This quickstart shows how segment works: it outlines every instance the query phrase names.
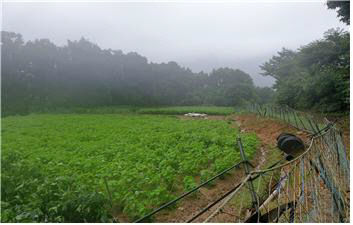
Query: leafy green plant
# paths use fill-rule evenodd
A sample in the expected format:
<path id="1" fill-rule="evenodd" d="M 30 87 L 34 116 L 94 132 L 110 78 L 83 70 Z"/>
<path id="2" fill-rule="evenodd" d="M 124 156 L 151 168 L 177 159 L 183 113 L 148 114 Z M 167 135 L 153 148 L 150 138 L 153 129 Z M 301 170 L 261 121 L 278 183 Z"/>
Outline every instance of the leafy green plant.
<path id="1" fill-rule="evenodd" d="M 128 114 L 69 114 L 10 116 L 3 119 L 2 124 L 3 134 L 2 138 L 1 179 L 2 188 L 1 199 L 2 213 L 1 222 L 112 222 L 112 209 L 118 209 L 132 219 L 140 217 L 174 198 L 184 191 L 191 189 L 197 185 L 195 178 L 201 175 L 202 181 L 241 160 L 235 146 L 236 131 L 226 121 L 216 120 L 181 120 L 171 116 Z M 255 135 L 243 135 L 243 141 L 248 157 L 252 156 L 256 149 L 257 140 Z M 106 177 L 112 197 L 111 201 L 104 182 Z"/>
<path id="2" fill-rule="evenodd" d="M 215 173 L 208 169 L 204 169 L 206 170 L 202 170 L 200 173 L 200 179 L 201 183 L 205 182 L 211 178 L 216 175 Z M 207 185 L 211 185 L 210 186 L 214 184 L 213 180 L 212 182 L 211 182 Z"/>
<path id="3" fill-rule="evenodd" d="M 184 189 L 185 193 L 187 191 L 189 191 L 197 186 L 197 184 L 195 180 L 192 176 L 186 176 L 187 177 L 184 177 L 183 181 Z"/>

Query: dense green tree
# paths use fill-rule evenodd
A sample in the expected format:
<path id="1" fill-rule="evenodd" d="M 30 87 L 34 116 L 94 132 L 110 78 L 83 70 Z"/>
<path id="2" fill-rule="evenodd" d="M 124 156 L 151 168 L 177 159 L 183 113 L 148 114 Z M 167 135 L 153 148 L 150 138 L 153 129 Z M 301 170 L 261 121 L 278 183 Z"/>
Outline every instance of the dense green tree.
<path id="1" fill-rule="evenodd" d="M 292 51 L 287 49 L 283 49 L 277 55 L 272 57 L 269 61 L 260 66 L 263 71 L 263 75 L 273 76 L 276 80 L 274 87 L 276 91 L 276 101 L 281 104 L 285 104 L 295 108 L 306 109 L 316 109 L 322 111 L 345 111 L 349 110 L 349 94 L 350 50 L 349 33 L 340 29 L 331 29 L 325 33 L 323 39 L 312 42 L 300 48 L 296 51 Z"/>
<path id="2" fill-rule="evenodd" d="M 26 114 L 30 112 L 54 110 L 57 108 L 78 106 L 83 107 L 89 107 L 113 105 L 146 105 L 150 106 L 169 105 L 218 105 L 235 106 L 258 100 L 257 91 L 250 76 L 242 71 L 228 68 L 221 68 L 213 71 L 209 74 L 205 73 L 193 73 L 190 69 L 181 67 L 175 62 L 157 64 L 148 62 L 146 58 L 136 53 L 130 53 L 124 54 L 121 50 L 102 49 L 97 45 L 83 38 L 77 41 L 68 41 L 67 45 L 58 47 L 47 39 L 42 39 L 24 42 L 20 34 L 9 32 L 2 32 L 2 109 L 3 115 L 14 114 Z"/>
<path id="3" fill-rule="evenodd" d="M 341 21 L 349 25 L 350 23 L 350 0 L 345 1 L 339 0 L 328 0 L 327 3 L 327 7 L 330 9 L 336 10 L 338 15 L 336 16 L 339 17 Z"/>
<path id="4" fill-rule="evenodd" d="M 269 87 L 265 87 L 261 88 L 262 87 L 257 87 L 256 86 L 255 91 L 257 98 L 256 102 L 261 105 L 269 103 L 273 103 L 275 93 L 273 89 Z"/>

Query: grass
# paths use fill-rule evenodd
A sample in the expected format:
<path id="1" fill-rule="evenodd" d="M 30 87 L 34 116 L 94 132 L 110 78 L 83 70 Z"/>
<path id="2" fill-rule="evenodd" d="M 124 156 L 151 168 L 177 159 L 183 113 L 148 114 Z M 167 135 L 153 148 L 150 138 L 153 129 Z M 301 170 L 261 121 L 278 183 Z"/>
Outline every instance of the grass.
<path id="1" fill-rule="evenodd" d="M 147 114 L 158 114 L 177 115 L 184 114 L 192 112 L 193 113 L 204 113 L 210 115 L 228 115 L 234 113 L 235 113 L 235 109 L 232 107 L 227 107 L 207 106 L 177 106 L 175 107 L 169 107 L 149 108 L 143 108 L 138 110 L 138 113 Z"/>
<path id="2" fill-rule="evenodd" d="M 44 110 L 33 113 L 36 114 L 130 114 L 135 113 L 142 107 L 135 106 L 122 105 L 118 106 L 109 106 L 89 107 L 59 107 L 52 109 Z"/>
<path id="3" fill-rule="evenodd" d="M 154 107 L 134 106 L 122 105 L 117 106 L 110 106 L 88 107 L 71 107 L 61 108 L 59 107 L 54 109 L 42 110 L 32 114 L 149 114 L 172 115 L 180 115 L 192 112 L 195 113 L 204 113 L 210 115 L 227 115 L 232 114 L 236 112 L 234 107 L 207 106 L 176 106 Z"/>
<path id="4" fill-rule="evenodd" d="M 173 116 L 126 114 L 66 114 L 42 115 L 16 116 L 5 117 L 2 121 L 2 156 L 1 163 L 2 173 L 1 178 L 2 190 L 1 194 L 2 222 L 107 222 L 112 221 L 111 215 L 120 211 L 132 219 L 138 218 L 190 188 L 194 183 L 193 179 L 202 175 L 212 176 L 241 160 L 234 141 L 238 132 L 225 121 L 215 120 L 180 120 Z M 258 144 L 255 134 L 243 135 L 243 143 L 249 158 L 254 154 Z M 108 189 L 111 195 L 110 199 Z"/>

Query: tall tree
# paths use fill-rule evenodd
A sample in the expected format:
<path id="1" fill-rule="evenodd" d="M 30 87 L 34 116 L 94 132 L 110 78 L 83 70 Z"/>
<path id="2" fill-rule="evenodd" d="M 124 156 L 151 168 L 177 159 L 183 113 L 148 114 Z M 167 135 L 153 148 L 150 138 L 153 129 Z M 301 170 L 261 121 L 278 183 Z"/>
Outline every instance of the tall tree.
<path id="1" fill-rule="evenodd" d="M 40 39 L 32 41 L 24 42 L 19 34 L 8 32 L 2 32 L 2 103 L 3 115 L 10 114 L 25 114 L 30 112 L 54 110 L 61 107 L 90 107 L 112 105 L 148 105 L 152 106 L 165 105 L 236 105 L 243 104 L 249 101 L 256 101 L 255 87 L 250 76 L 242 71 L 228 68 L 220 68 L 209 74 L 205 73 L 193 73 L 190 69 L 181 67 L 176 62 L 160 63 L 149 63 L 146 58 L 136 53 L 130 53 L 124 54 L 121 50 L 102 49 L 97 45 L 84 38 L 77 41 L 68 41 L 67 45 L 60 47 L 46 39 Z"/>
<path id="2" fill-rule="evenodd" d="M 340 29 L 331 29 L 324 34 L 323 39 L 312 42 L 298 49 L 298 51 L 294 51 L 283 49 L 277 55 L 272 57 L 269 61 L 259 67 L 264 71 L 262 75 L 268 75 L 275 78 L 276 82 L 274 86 L 276 90 L 276 101 L 281 104 L 286 104 L 292 107 L 304 109 L 318 109 L 328 111 L 345 111 L 349 110 L 349 80 L 350 50 L 349 33 Z"/>

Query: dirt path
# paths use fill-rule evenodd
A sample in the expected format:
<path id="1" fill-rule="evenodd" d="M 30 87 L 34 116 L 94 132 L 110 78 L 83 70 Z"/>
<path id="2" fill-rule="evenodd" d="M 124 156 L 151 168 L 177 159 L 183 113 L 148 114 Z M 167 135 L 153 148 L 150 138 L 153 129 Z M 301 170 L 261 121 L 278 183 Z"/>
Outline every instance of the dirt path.
<path id="1" fill-rule="evenodd" d="M 251 162 L 258 169 L 262 168 L 268 159 L 269 154 L 269 150 L 276 146 L 276 139 L 279 134 L 283 132 L 289 132 L 297 135 L 306 140 L 307 138 L 305 134 L 284 123 L 270 119 L 260 118 L 255 115 L 241 115 L 233 116 L 208 116 L 207 119 L 224 120 L 230 121 L 234 127 L 239 127 L 241 132 L 255 132 L 259 138 L 261 142 L 259 149 Z M 215 185 L 211 187 L 205 187 L 201 188 L 197 196 L 192 196 L 180 201 L 177 208 L 173 210 L 168 210 L 162 211 L 156 215 L 155 222 L 185 222 L 198 212 L 209 204 L 217 199 L 239 183 L 239 179 L 245 176 L 243 169 L 236 169 L 224 179 L 220 179 L 216 180 Z M 213 218 L 212 222 L 234 222 L 234 216 L 230 213 L 237 209 L 231 204 L 226 204 L 223 211 L 229 213 L 220 213 Z M 213 213 L 222 202 L 222 201 L 216 205 L 193 222 L 203 222 L 207 217 Z M 200 119 L 181 116 L 178 117 L 181 119 Z"/>
<path id="2" fill-rule="evenodd" d="M 243 115 L 234 116 L 234 118 L 237 122 L 239 126 L 243 131 L 250 132 L 255 132 L 260 139 L 264 145 L 276 146 L 276 138 L 283 132 L 287 132 L 292 133 L 296 135 L 306 141 L 308 140 L 307 134 L 301 131 L 299 131 L 295 128 L 285 123 L 280 121 L 267 118 L 261 118 L 253 114 L 249 114 Z"/>

